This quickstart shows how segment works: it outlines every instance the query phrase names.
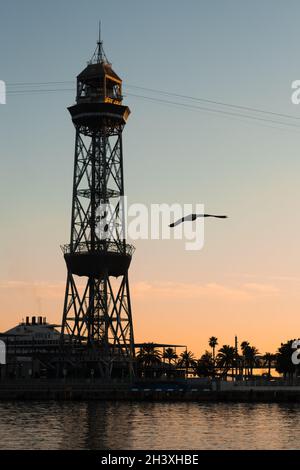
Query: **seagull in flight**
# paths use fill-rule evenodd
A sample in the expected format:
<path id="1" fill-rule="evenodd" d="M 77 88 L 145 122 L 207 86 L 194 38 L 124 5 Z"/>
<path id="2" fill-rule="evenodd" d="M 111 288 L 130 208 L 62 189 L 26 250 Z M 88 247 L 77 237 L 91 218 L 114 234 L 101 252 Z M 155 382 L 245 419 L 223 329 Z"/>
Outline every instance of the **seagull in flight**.
<path id="1" fill-rule="evenodd" d="M 175 222 L 172 223 L 168 226 L 172 228 L 184 222 L 189 221 L 193 221 L 197 219 L 197 218 L 206 217 L 210 217 L 219 218 L 223 219 L 228 217 L 225 215 L 220 215 L 202 214 L 191 214 L 186 216 L 185 216 Z"/>

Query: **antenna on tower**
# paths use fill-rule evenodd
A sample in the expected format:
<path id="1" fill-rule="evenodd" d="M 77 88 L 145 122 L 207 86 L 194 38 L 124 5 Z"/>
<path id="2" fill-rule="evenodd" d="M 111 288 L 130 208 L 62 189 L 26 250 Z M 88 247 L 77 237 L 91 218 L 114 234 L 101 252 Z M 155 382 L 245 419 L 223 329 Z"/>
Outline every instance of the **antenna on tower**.
<path id="1" fill-rule="evenodd" d="M 98 35 L 97 46 L 95 51 L 90 62 L 91 63 L 104 63 L 109 64 L 109 62 L 105 54 L 103 47 L 103 42 L 101 36 L 101 22 L 99 19 L 98 31 Z"/>
<path id="2" fill-rule="evenodd" d="M 101 20 L 99 20 L 99 38 L 98 42 L 100 45 L 101 41 Z"/>
<path id="3" fill-rule="evenodd" d="M 98 36 L 97 49 L 97 61 L 101 63 L 102 61 L 103 63 L 102 50 L 101 31 L 101 20 L 99 20 Z"/>

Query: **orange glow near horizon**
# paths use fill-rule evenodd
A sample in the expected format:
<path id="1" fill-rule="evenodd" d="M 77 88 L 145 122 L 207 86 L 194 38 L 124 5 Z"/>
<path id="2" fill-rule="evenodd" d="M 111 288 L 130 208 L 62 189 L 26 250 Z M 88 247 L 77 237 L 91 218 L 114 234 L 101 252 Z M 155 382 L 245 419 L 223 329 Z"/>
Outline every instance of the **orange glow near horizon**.
<path id="1" fill-rule="evenodd" d="M 297 312 L 295 308 L 295 296 L 300 301 L 298 290 L 287 292 L 272 284 L 248 282 L 241 284 L 197 283 L 149 282 L 141 281 L 132 283 L 131 288 L 135 337 L 136 342 L 151 341 L 155 342 L 187 345 L 188 349 L 193 351 L 196 356 L 200 356 L 208 347 L 209 336 L 218 336 L 219 348 L 224 344 L 234 344 L 234 335 L 238 336 L 239 344 L 245 339 L 258 348 L 260 353 L 275 352 L 280 343 L 288 339 L 298 337 L 296 328 Z M 54 283 L 9 281 L 0 283 L 1 320 L 1 332 L 9 329 L 27 316 L 39 315 L 46 316 L 49 322 L 60 324 L 65 284 L 61 282 Z M 289 323 L 283 313 L 283 308 L 289 311 Z"/>

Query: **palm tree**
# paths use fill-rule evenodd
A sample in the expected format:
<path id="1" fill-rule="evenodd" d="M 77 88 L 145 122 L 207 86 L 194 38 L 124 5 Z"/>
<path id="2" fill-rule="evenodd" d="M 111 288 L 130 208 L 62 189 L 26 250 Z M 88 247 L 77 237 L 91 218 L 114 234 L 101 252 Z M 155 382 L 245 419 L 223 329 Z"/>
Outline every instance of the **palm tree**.
<path id="1" fill-rule="evenodd" d="M 259 362 L 258 358 L 256 357 L 259 353 L 256 347 L 255 346 L 251 346 L 249 342 L 244 340 L 241 344 L 241 348 L 243 355 L 243 368 L 245 368 L 245 372 L 247 369 L 247 375 L 253 375 L 253 369 Z"/>
<path id="2" fill-rule="evenodd" d="M 250 343 L 247 341 L 243 341 L 241 344 L 241 349 L 243 357 L 242 372 L 241 370 L 243 376 L 244 368 L 246 373 L 246 362 L 245 353 L 248 347 L 250 347 Z M 249 368 L 247 371 L 248 375 L 249 373 Z"/>
<path id="3" fill-rule="evenodd" d="M 218 338 L 213 336 L 209 338 L 209 345 L 212 349 L 212 354 L 213 360 L 215 363 L 215 349 L 218 344 Z"/>
<path id="4" fill-rule="evenodd" d="M 162 357 L 165 359 L 167 359 L 169 364 L 170 365 L 172 361 L 178 358 L 178 356 L 173 348 L 169 347 L 167 348 L 166 348 L 164 352 Z"/>
<path id="5" fill-rule="evenodd" d="M 185 369 L 185 373 L 186 377 L 188 376 L 188 372 L 191 367 L 194 367 L 195 363 L 195 359 L 194 355 L 191 351 L 187 351 L 182 352 L 179 358 L 178 365 L 180 367 L 184 367 Z"/>
<path id="6" fill-rule="evenodd" d="M 195 363 L 194 368 L 196 374 L 200 377 L 210 377 L 214 376 L 215 364 L 215 362 L 213 358 L 212 353 L 205 351 L 205 352 L 197 362 Z"/>
<path id="7" fill-rule="evenodd" d="M 271 372 L 272 362 L 275 358 L 276 356 L 274 354 L 267 352 L 266 352 L 263 358 L 265 362 L 265 364 L 264 365 L 268 367 L 268 377 L 270 378 L 271 376 Z"/>
<path id="8" fill-rule="evenodd" d="M 217 364 L 220 369 L 223 369 L 223 374 L 221 374 L 227 378 L 227 374 L 230 368 L 232 368 L 232 376 L 234 372 L 234 367 L 235 363 L 236 355 L 235 347 L 233 347 L 229 345 L 223 345 L 221 349 L 219 351 L 217 357 Z"/>
<path id="9" fill-rule="evenodd" d="M 285 343 L 281 343 L 281 345 L 277 352 L 276 357 L 276 371 L 283 374 L 285 380 L 287 376 L 291 379 L 296 370 L 296 366 L 293 363 L 291 359 L 293 350 L 292 347 L 294 340 L 290 340 Z"/>
<path id="10" fill-rule="evenodd" d="M 243 341 L 241 344 L 241 349 L 243 353 L 245 349 L 249 346 L 250 346 L 250 343 L 247 341 Z"/>
<path id="11" fill-rule="evenodd" d="M 253 346 L 248 345 L 245 349 L 244 351 L 244 355 L 248 369 L 248 373 L 250 369 L 250 375 L 252 378 L 253 374 L 253 369 L 258 363 L 259 362 L 256 356 L 260 353 L 259 352 L 257 348 Z"/>
<path id="12" fill-rule="evenodd" d="M 154 344 L 155 343 L 144 343 L 142 347 L 140 348 L 138 353 L 137 356 L 138 361 L 144 368 L 148 368 L 161 363 L 161 354 L 157 349 Z"/>

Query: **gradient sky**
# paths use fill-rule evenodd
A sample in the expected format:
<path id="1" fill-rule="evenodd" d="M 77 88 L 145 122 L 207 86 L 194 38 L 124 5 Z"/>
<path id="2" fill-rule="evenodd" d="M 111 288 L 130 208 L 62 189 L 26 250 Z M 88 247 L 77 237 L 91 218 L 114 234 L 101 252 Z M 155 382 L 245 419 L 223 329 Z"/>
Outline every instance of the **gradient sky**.
<path id="1" fill-rule="evenodd" d="M 130 278 L 136 341 L 155 341 L 185 344 L 197 354 L 206 348 L 209 335 L 218 336 L 220 344 L 233 343 L 235 335 L 256 345 L 260 351 L 275 350 L 281 341 L 299 336 L 300 278 L 299 149 L 300 129 L 148 101 L 128 95 L 125 100 L 132 112 L 124 133 L 125 183 L 129 201 L 148 204 L 166 202 L 203 203 L 207 212 L 227 213 L 230 217 L 227 221 L 209 220 L 205 226 L 205 247 L 199 252 L 185 251 L 183 241 L 139 241 L 131 267 Z M 300 119 L 300 107 L 291 103 L 291 81 L 300 79 L 299 28 L 300 5 L 298 1 L 260 0 L 206 0 L 99 1 L 55 0 L 50 2 L 33 0 L 0 1 L 0 78 L 9 84 L 74 80 L 94 51 L 97 34 L 97 22 L 101 18 L 105 52 L 125 85 L 134 85 L 290 114 Z M 51 321 L 59 323 L 61 319 L 66 271 L 60 245 L 69 241 L 74 135 L 74 130 L 66 108 L 74 102 L 74 92 L 8 95 L 6 105 L 0 105 L 0 150 L 1 154 L 0 207 L 1 218 L 0 329 L 5 330 L 28 315 L 45 315 Z"/>

